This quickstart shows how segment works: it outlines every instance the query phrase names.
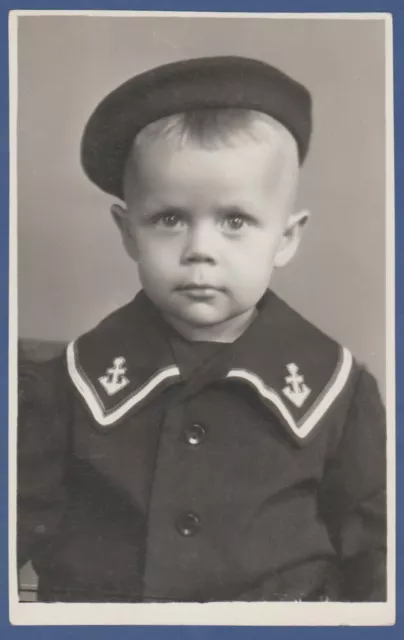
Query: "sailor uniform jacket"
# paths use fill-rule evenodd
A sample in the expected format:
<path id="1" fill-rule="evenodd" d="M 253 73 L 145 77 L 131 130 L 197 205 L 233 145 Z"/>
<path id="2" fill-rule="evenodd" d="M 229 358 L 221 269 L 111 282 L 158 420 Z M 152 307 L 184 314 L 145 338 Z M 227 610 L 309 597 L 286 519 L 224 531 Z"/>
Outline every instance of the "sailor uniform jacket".
<path id="1" fill-rule="evenodd" d="M 384 600 L 386 596 L 386 438 L 383 408 L 374 378 L 353 359 L 349 351 L 330 339 L 269 291 L 260 303 L 258 316 L 242 336 L 186 374 L 159 313 L 142 293 L 69 346 L 63 357 L 37 365 L 27 373 L 21 367 L 18 454 L 18 551 L 21 565 L 31 558 L 39 577 L 39 600 L 123 602 L 266 600 Z"/>

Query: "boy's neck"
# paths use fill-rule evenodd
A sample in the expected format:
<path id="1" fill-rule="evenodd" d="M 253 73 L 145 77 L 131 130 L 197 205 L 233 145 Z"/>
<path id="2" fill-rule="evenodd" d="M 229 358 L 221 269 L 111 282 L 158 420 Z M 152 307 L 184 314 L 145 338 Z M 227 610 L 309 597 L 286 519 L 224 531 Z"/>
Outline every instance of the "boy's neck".
<path id="1" fill-rule="evenodd" d="M 217 324 L 209 326 L 199 327 L 192 326 L 175 317 L 168 315 L 164 315 L 165 320 L 183 337 L 187 340 L 193 342 L 212 342 L 231 343 L 238 339 L 250 325 L 256 316 L 257 312 L 255 307 L 240 315 Z"/>

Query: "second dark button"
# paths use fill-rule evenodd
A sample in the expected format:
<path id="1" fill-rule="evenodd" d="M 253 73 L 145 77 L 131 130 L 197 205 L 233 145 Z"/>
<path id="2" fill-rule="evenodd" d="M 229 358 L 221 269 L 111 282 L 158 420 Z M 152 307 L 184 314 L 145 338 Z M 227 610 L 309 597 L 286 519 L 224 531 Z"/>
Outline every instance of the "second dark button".
<path id="1" fill-rule="evenodd" d="M 184 434 L 187 442 L 192 445 L 198 445 L 202 443 L 206 436 L 206 429 L 203 425 L 195 423 L 185 428 Z"/>
<path id="2" fill-rule="evenodd" d="M 189 537 L 193 536 L 197 534 L 200 528 L 200 519 L 195 513 L 189 512 L 181 515 L 177 518 L 176 522 L 176 526 L 177 530 L 181 535 L 185 537 Z"/>

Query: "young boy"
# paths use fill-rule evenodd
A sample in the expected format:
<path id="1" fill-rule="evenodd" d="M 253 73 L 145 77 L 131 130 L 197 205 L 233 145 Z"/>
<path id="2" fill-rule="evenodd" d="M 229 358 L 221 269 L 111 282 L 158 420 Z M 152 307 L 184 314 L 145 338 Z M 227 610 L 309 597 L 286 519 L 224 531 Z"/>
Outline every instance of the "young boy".
<path id="1" fill-rule="evenodd" d="M 268 289 L 273 270 L 290 262 L 297 251 L 308 212 L 293 210 L 300 166 L 307 154 L 311 131 L 311 99 L 305 88 L 269 65 L 253 60 L 229 57 L 198 59 L 167 65 L 133 78 L 106 97 L 91 116 L 82 140 L 82 163 L 90 180 L 125 203 L 111 206 L 127 253 L 137 264 L 143 290 L 130 302 L 70 345 L 61 358 L 36 366 L 28 377 L 21 366 L 21 404 L 19 420 L 19 554 L 21 565 L 31 558 L 39 577 L 39 601 L 123 602 L 261 600 L 382 600 L 386 599 L 385 460 L 384 415 L 375 380 L 341 347 L 297 314 Z"/>

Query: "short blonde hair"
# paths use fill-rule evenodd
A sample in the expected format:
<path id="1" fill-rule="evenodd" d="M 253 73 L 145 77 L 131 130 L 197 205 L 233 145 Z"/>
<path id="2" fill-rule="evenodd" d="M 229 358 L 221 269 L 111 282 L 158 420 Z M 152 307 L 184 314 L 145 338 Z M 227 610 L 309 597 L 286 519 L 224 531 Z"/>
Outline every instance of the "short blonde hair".
<path id="1" fill-rule="evenodd" d="M 278 121 L 266 114 L 254 110 L 221 108 L 222 109 L 204 109 L 186 112 L 168 116 L 150 124 L 140 131 L 134 141 L 134 147 L 139 148 L 158 139 L 163 138 L 175 141 L 180 147 L 192 144 L 208 149 L 215 149 L 223 145 L 234 146 L 247 141 L 252 140 L 258 143 L 263 142 L 278 146 L 280 140 L 294 141 L 297 154 L 297 144 L 289 130 Z"/>

